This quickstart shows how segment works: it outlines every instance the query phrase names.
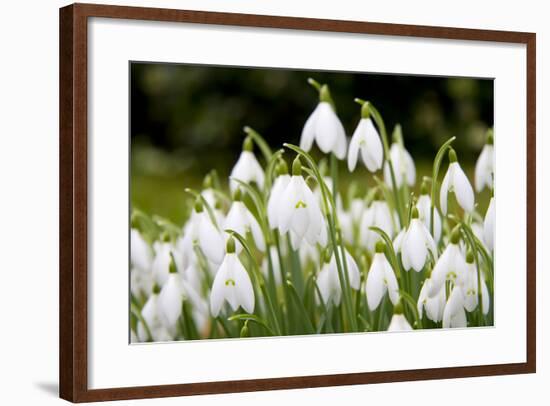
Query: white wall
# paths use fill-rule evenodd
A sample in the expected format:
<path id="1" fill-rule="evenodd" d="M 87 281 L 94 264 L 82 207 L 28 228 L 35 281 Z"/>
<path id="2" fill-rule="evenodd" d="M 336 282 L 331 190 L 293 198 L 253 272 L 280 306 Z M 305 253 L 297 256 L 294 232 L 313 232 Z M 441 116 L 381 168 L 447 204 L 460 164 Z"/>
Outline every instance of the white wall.
<path id="1" fill-rule="evenodd" d="M 3 404 L 52 404 L 62 402 L 57 400 L 58 280 L 58 216 L 58 8 L 67 3 L 53 0 L 4 2 L 0 6 L 0 183 L 0 374 L 0 398 Z M 549 121 L 543 115 L 550 93 L 549 82 L 542 78 L 550 52 L 550 29 L 545 2 L 526 0 L 515 2 L 462 0 L 458 2 L 428 1 L 383 1 L 370 5 L 365 1 L 310 2 L 293 0 L 223 0 L 155 1 L 111 1 L 119 4 L 356 20 L 526 31 L 537 32 L 538 194 L 538 374 L 531 375 L 376 385 L 195 397 L 184 399 L 187 405 L 211 405 L 224 403 L 246 405 L 310 402 L 320 404 L 377 404 L 381 402 L 433 405 L 477 404 L 487 401 L 497 404 L 547 404 L 549 395 L 550 360 L 543 341 L 549 327 L 550 319 L 541 317 L 549 311 L 549 302 L 542 295 L 550 286 L 542 271 L 550 262 L 550 255 L 542 240 L 544 231 L 550 224 L 542 209 L 548 201 L 548 183 L 543 189 L 543 179 L 550 169 L 550 160 L 543 161 L 542 151 L 547 147 L 542 135 L 550 130 Z M 181 404 L 182 399 L 141 401 L 141 404 Z"/>

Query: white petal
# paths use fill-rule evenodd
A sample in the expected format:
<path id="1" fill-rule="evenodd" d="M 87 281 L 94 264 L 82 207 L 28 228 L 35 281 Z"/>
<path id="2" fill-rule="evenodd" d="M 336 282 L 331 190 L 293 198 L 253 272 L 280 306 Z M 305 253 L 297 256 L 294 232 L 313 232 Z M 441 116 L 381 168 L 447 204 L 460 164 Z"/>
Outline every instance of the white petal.
<path id="1" fill-rule="evenodd" d="M 225 241 L 222 234 L 211 222 L 207 214 L 203 212 L 203 218 L 200 224 L 199 231 L 199 243 L 202 251 L 207 258 L 214 263 L 219 264 L 222 262 L 225 251 Z"/>
<path id="2" fill-rule="evenodd" d="M 451 181 L 453 177 L 454 168 L 451 163 L 444 177 L 440 190 L 440 205 L 443 215 L 446 215 L 447 213 L 448 194 Z"/>
<path id="3" fill-rule="evenodd" d="M 236 294 L 237 300 L 240 305 L 247 313 L 252 314 L 254 311 L 254 304 L 255 300 L 253 287 L 249 276 L 245 269 L 237 257 L 235 255 L 235 260 L 233 264 L 234 268 L 233 273 L 235 280 L 235 284 L 234 289 L 236 290 Z"/>
<path id="4" fill-rule="evenodd" d="M 319 106 L 317 106 L 308 118 L 303 128 L 300 141 L 300 148 L 306 151 L 310 151 L 314 141 L 315 137 L 315 124 L 318 110 Z"/>
<path id="5" fill-rule="evenodd" d="M 455 165 L 456 167 L 453 178 L 454 184 L 454 191 L 458 202 L 463 209 L 468 212 L 472 212 L 474 208 L 474 195 L 472 187 L 468 179 L 459 164 L 456 162 L 450 165 Z"/>
<path id="6" fill-rule="evenodd" d="M 403 314 L 393 314 L 392 318 L 388 327 L 387 331 L 407 331 L 412 330 L 412 327 Z"/>
<path id="7" fill-rule="evenodd" d="M 338 159 L 342 160 L 346 157 L 347 147 L 347 141 L 345 131 L 343 126 L 339 119 L 337 124 L 337 139 L 334 151 L 333 151 L 335 155 Z"/>
<path id="8" fill-rule="evenodd" d="M 422 229 L 423 225 L 419 219 L 413 219 L 409 227 L 406 237 L 403 242 L 402 253 L 402 257 L 407 256 L 410 261 L 410 265 L 415 271 L 420 272 L 423 268 L 426 261 L 427 251 L 427 246 L 426 237 Z"/>
<path id="9" fill-rule="evenodd" d="M 495 221 L 495 207 L 494 198 L 491 198 L 485 217 L 483 227 L 483 239 L 487 246 L 490 250 L 494 250 Z"/>
<path id="10" fill-rule="evenodd" d="M 373 124 L 371 118 L 368 119 L 362 119 L 366 121 L 365 123 L 365 145 L 362 146 L 361 150 L 363 154 L 362 156 L 369 171 L 374 172 L 382 167 L 383 159 L 383 150 L 381 141 L 377 131 Z"/>
<path id="11" fill-rule="evenodd" d="M 226 258 L 224 259 L 216 274 L 211 291 L 210 296 L 210 307 L 213 317 L 217 317 L 219 314 L 222 306 L 225 299 L 224 290 L 225 282 L 227 279 L 227 275 L 228 271 Z"/>
<path id="12" fill-rule="evenodd" d="M 386 291 L 386 286 L 384 282 L 385 274 L 384 263 L 385 259 L 382 253 L 377 253 L 375 255 L 367 276 L 366 285 L 366 293 L 368 306 L 371 311 L 375 310 L 379 305 Z"/>
<path id="13" fill-rule="evenodd" d="M 286 188 L 282 195 L 280 202 L 280 206 L 278 212 L 278 221 L 279 231 L 283 234 L 289 230 L 294 212 L 296 209 L 296 205 L 299 199 L 299 179 L 302 176 L 292 176 Z"/>
<path id="14" fill-rule="evenodd" d="M 339 120 L 328 102 L 320 102 L 317 109 L 317 114 L 315 124 L 315 138 L 318 145 L 322 152 L 327 153 L 332 152 L 336 144 L 339 130 Z"/>
<path id="15" fill-rule="evenodd" d="M 268 202 L 267 208 L 267 212 L 269 224 L 272 230 L 278 227 L 278 210 L 281 200 L 282 195 L 290 180 L 290 175 L 281 175 L 276 178 L 273 185 Z"/>
<path id="16" fill-rule="evenodd" d="M 355 170 L 357 162 L 359 151 L 359 146 L 362 139 L 362 133 L 360 132 L 361 126 L 361 122 L 360 122 L 351 139 L 348 152 L 348 169 L 351 173 Z"/>
<path id="17" fill-rule="evenodd" d="M 396 305 L 399 301 L 400 296 L 399 292 L 399 288 L 397 280 L 393 270 L 386 258 L 384 256 L 384 265 L 385 277 L 384 279 L 387 286 L 388 294 L 392 304 Z"/>
<path id="18" fill-rule="evenodd" d="M 171 273 L 167 282 L 163 287 L 159 295 L 159 301 L 161 310 L 166 322 L 166 327 L 174 327 L 181 314 L 182 308 L 183 293 L 179 274 Z"/>
<path id="19" fill-rule="evenodd" d="M 264 236 L 259 224 L 255 217 L 247 210 L 246 214 L 251 233 L 254 239 L 255 243 L 257 247 L 260 251 L 264 252 L 266 250 Z"/>

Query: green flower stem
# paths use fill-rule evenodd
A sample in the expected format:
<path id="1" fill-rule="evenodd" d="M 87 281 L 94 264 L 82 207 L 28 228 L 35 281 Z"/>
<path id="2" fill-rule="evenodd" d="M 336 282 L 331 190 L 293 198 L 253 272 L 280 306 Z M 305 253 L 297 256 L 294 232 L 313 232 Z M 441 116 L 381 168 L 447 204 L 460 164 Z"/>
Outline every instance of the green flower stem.
<path id="1" fill-rule="evenodd" d="M 442 145 L 438 151 L 434 160 L 433 166 L 431 192 L 431 201 L 430 224 L 430 232 L 433 237 L 434 235 L 434 218 L 435 204 L 437 189 L 437 182 L 440 166 L 445 153 L 452 143 L 457 137 L 453 136 Z"/>
<path id="2" fill-rule="evenodd" d="M 366 104 L 379 130 L 382 141 L 385 159 L 388 164 L 390 172 L 392 185 L 392 190 L 401 227 L 404 225 L 404 214 L 399 195 L 393 163 L 391 158 L 386 128 L 382 117 L 378 110 L 370 102 L 357 98 L 354 100 L 362 106 Z"/>
<path id="3" fill-rule="evenodd" d="M 267 163 L 271 160 L 273 154 L 268 144 L 262 136 L 256 131 L 249 126 L 245 126 L 243 129 L 245 133 L 253 139 L 258 146 Z"/>
<path id="4" fill-rule="evenodd" d="M 339 281 L 341 285 L 344 299 L 344 305 L 352 330 L 357 332 L 357 322 L 352 310 L 352 304 L 349 284 L 345 285 L 344 273 L 339 253 L 338 242 L 336 236 L 336 225 L 335 220 L 337 211 L 333 196 L 326 185 L 313 158 L 306 152 L 300 148 L 291 144 L 285 143 L 284 146 L 294 151 L 305 158 L 308 165 L 314 173 L 321 191 L 323 203 L 324 212 L 328 213 L 329 233 L 332 246 L 338 271 Z M 332 209 L 332 216 L 330 210 L 330 209 Z"/>
<path id="5" fill-rule="evenodd" d="M 332 153 L 330 155 L 330 165 L 332 184 L 332 194 L 335 201 L 337 201 L 338 191 L 338 160 L 336 156 Z"/>
<path id="6" fill-rule="evenodd" d="M 298 294 L 295 287 L 290 281 L 286 281 L 286 283 L 289 288 L 290 297 L 294 302 L 294 304 L 297 310 L 302 322 L 300 325 L 306 330 L 302 331 L 307 334 L 311 334 L 315 333 L 315 330 L 305 308 L 303 303 Z"/>

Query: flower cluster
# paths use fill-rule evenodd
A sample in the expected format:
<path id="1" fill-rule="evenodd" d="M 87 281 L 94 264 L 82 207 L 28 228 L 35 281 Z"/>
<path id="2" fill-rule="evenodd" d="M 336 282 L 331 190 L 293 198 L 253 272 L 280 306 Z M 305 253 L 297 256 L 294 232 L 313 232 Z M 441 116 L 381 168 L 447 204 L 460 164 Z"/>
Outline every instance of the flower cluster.
<path id="1" fill-rule="evenodd" d="M 228 178 L 221 182 L 215 169 L 206 175 L 202 190 L 186 189 L 190 196 L 187 221 L 181 227 L 157 216 L 150 216 L 136 209 L 132 211 L 130 239 L 131 287 L 131 342 L 164 341 L 191 339 L 404 330 L 492 325 L 494 225 L 495 220 L 493 131 L 489 129 L 486 142 L 475 166 L 475 192 L 452 147 L 454 137 L 443 144 L 434 159 L 432 175 L 418 180 L 413 156 L 405 149 L 401 128 L 396 124 L 391 145 L 382 116 L 370 102 L 355 98 L 360 107 L 358 123 L 349 140 L 337 113 L 329 88 L 309 79 L 319 93 L 319 102 L 305 122 L 299 145 L 286 144 L 275 152 L 257 132 L 246 126 L 242 151 Z M 339 164 L 346 159 L 348 172 L 359 171 L 365 182 L 339 182 Z M 482 213 L 476 200 L 483 193 L 491 193 L 488 208 Z M 315 160 L 310 153 L 315 144 L 320 151 L 320 160 Z M 367 178 L 374 179 L 374 186 L 367 187 Z M 262 153 L 259 159 L 254 151 L 255 147 Z"/>

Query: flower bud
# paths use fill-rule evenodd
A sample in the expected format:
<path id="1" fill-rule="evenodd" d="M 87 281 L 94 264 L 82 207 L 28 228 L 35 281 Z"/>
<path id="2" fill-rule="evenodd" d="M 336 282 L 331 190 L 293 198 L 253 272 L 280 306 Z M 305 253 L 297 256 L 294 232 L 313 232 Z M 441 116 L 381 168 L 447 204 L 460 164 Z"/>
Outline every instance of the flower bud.
<path id="1" fill-rule="evenodd" d="M 385 250 L 386 246 L 383 240 L 379 240 L 376 244 L 375 248 L 375 252 L 378 253 L 383 253 Z"/>
<path id="2" fill-rule="evenodd" d="M 416 206 L 415 205 L 412 209 L 411 216 L 412 219 L 418 219 L 419 217 L 419 212 Z"/>

